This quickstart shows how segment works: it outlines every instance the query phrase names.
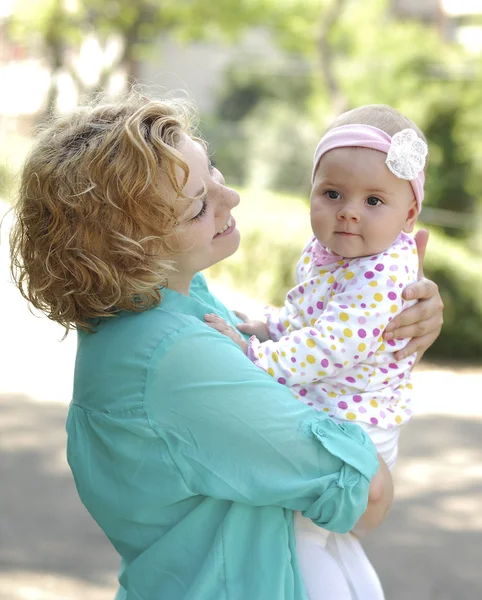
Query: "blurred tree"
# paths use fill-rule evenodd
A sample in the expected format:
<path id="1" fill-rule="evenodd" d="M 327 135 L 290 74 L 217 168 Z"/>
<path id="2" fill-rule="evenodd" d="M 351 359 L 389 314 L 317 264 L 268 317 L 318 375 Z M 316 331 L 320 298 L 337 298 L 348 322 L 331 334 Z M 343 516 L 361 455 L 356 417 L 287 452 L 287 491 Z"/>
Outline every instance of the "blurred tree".
<path id="1" fill-rule="evenodd" d="M 341 19 L 344 10 L 347 4 L 347 0 L 334 0 L 327 7 L 322 20 L 318 40 L 319 58 L 324 82 L 333 107 L 333 111 L 337 114 L 344 112 L 348 107 L 348 101 L 346 96 L 343 92 L 339 81 L 334 71 L 335 51 L 330 41 L 330 35 Z"/>
<path id="2" fill-rule="evenodd" d="M 135 78 L 136 61 L 152 50 L 154 41 L 166 32 L 185 42 L 203 39 L 235 39 L 249 27 L 262 26 L 270 30 L 286 50 L 295 50 L 307 56 L 318 48 L 320 56 L 320 72 L 335 104 L 342 108 L 345 101 L 333 69 L 333 55 L 329 38 L 349 0 L 256 0 L 217 0 L 216 4 L 201 0 L 142 0 L 106 0 L 102 4 L 96 0 L 16 0 L 10 25 L 13 34 L 29 43 L 34 38 L 40 39 L 52 76 L 52 83 L 48 102 L 50 109 L 55 105 L 58 74 L 68 72 L 81 94 L 104 89 L 112 73 L 121 67 L 131 79 Z M 85 83 L 76 67 L 75 59 L 83 40 L 93 34 L 103 50 L 114 37 L 119 40 L 121 49 L 109 64 L 102 67 L 94 85 Z"/>
<path id="3" fill-rule="evenodd" d="M 482 58 L 470 59 L 458 45 L 445 42 L 436 28 L 411 20 L 400 20 L 392 13 L 390 0 L 238 0 L 162 0 L 105 0 L 102 4 L 97 0 L 17 0 L 11 28 L 23 39 L 40 38 L 53 76 L 48 107 L 55 106 L 58 75 L 69 72 L 81 94 L 104 90 L 113 72 L 121 68 L 134 80 L 136 62 L 155 47 L 153 41 L 166 33 L 184 42 L 206 38 L 235 40 L 250 26 L 263 25 L 288 56 L 302 57 L 290 74 L 273 71 L 272 76 L 253 68 L 251 75 L 231 72 L 231 83 L 237 84 L 219 100 L 223 120 L 235 120 L 242 131 L 244 118 L 251 119 L 259 104 L 264 106 L 257 111 L 263 118 L 262 127 L 273 127 L 272 141 L 280 139 L 274 130 L 282 125 L 277 115 L 288 114 L 281 104 L 292 107 L 292 119 L 298 114 L 313 124 L 314 131 L 321 132 L 329 121 L 342 110 L 365 103 L 386 103 L 395 106 L 428 131 L 433 152 L 434 193 L 427 185 L 427 204 L 472 211 L 482 196 L 482 121 L 478 116 L 482 100 Z M 98 74 L 94 83 L 84 81 L 77 67 L 76 55 L 87 36 L 94 36 L 101 48 L 106 49 L 113 38 L 119 41 L 119 52 L 102 67 L 92 65 Z M 453 190 L 463 189 L 464 201 L 454 206 Z M 453 107 L 451 126 L 446 125 L 445 103 Z M 271 115 L 269 101 L 273 103 L 271 124 L 264 120 Z M 449 150 L 453 168 L 446 169 Z M 244 155 L 238 150 L 233 156 Z M 249 129 L 256 134 L 256 126 Z"/>
<path id="4" fill-rule="evenodd" d="M 248 27 L 265 23 L 270 16 L 279 12 L 292 14 L 303 4 L 309 4 L 312 0 L 286 0 L 281 4 L 274 0 L 238 0 L 234 5 L 233 0 L 219 0 L 215 3 L 209 3 L 204 0 L 165 0 L 161 3 L 156 0 L 106 0 L 102 3 L 97 0 L 16 0 L 10 26 L 11 34 L 28 45 L 36 38 L 44 48 L 44 54 L 52 76 L 51 88 L 48 97 L 48 111 L 55 107 L 58 90 L 57 79 L 62 72 L 68 72 L 81 95 L 105 89 L 111 75 L 121 67 L 131 82 L 136 76 L 135 63 L 154 48 L 153 42 L 167 32 L 184 42 L 202 39 L 235 39 Z M 120 50 L 112 60 L 101 67 L 95 65 L 98 75 L 94 84 L 85 82 L 76 65 L 76 59 L 82 43 L 89 36 L 94 37 L 102 50 L 106 51 L 109 43 L 114 39 L 119 41 Z"/>
<path id="5" fill-rule="evenodd" d="M 473 213 L 476 204 L 474 196 L 469 193 L 468 184 L 471 173 L 471 163 L 460 151 L 460 145 L 457 139 L 457 130 L 459 123 L 459 106 L 445 102 L 433 107 L 433 112 L 426 127 L 426 134 L 431 144 L 431 169 L 427 179 L 427 188 L 430 192 L 429 200 L 430 204 L 439 208 L 469 214 Z M 465 237 L 467 232 L 463 229 L 444 227 L 444 232 L 451 237 Z"/>
<path id="6" fill-rule="evenodd" d="M 28 45 L 37 40 L 43 49 L 45 58 L 51 74 L 51 83 L 47 101 L 47 111 L 55 109 L 58 92 L 58 76 L 63 72 L 67 72 L 75 83 L 80 95 L 104 89 L 111 75 L 120 67 L 124 67 L 128 74 L 132 75 L 139 47 L 151 41 L 156 34 L 157 29 L 161 30 L 173 25 L 173 20 L 167 3 L 165 11 L 160 11 L 157 0 L 140 0 L 134 3 L 124 0 L 108 0 L 101 4 L 95 0 L 17 0 L 10 23 L 10 32 Z M 89 35 L 94 35 L 101 49 L 105 49 L 114 36 L 120 40 L 120 50 L 112 59 L 101 66 L 91 66 L 99 72 L 94 84 L 85 82 L 79 71 L 76 58 L 83 42 Z"/>
<path id="7" fill-rule="evenodd" d="M 225 73 L 223 84 L 219 91 L 217 114 L 223 120 L 233 122 L 241 121 L 249 115 L 261 101 L 273 100 L 282 101 L 304 111 L 307 110 L 307 102 L 314 92 L 313 83 L 313 75 L 310 69 L 306 67 L 305 63 L 297 64 L 295 72 L 287 72 L 286 65 L 281 64 L 277 66 L 270 64 L 265 61 L 252 59 L 248 61 L 244 58 L 239 64 L 235 63 L 229 67 Z"/>
<path id="8" fill-rule="evenodd" d="M 347 99 L 349 107 L 370 103 L 385 103 L 393 106 L 413 119 L 426 133 L 431 151 L 426 192 L 426 205 L 472 215 L 482 203 L 482 173 L 481 164 L 482 142 L 482 124 L 479 117 L 482 95 L 481 56 L 471 56 L 459 45 L 447 42 L 436 27 L 412 20 L 399 20 L 391 13 L 389 0 L 368 0 L 363 3 L 350 0 L 331 35 L 332 50 L 335 56 L 335 71 L 340 88 Z M 461 238 L 471 238 L 471 229 L 444 227 L 444 233 Z"/>
<path id="9" fill-rule="evenodd" d="M 471 215 L 482 203 L 482 121 L 479 115 L 482 102 L 482 57 L 469 55 L 461 46 L 446 41 L 436 26 L 409 19 L 401 20 L 392 12 L 390 0 L 306 0 L 298 5 L 299 11 L 293 12 L 294 2 L 281 3 L 271 14 L 269 28 L 275 39 L 288 54 L 302 58 L 306 67 L 295 75 L 280 77 L 280 73 L 266 74 L 252 67 L 250 75 L 244 66 L 230 74 L 220 98 L 219 115 L 223 118 L 249 119 L 251 135 L 258 138 L 265 133 L 263 146 L 245 136 L 246 149 L 237 153 L 246 156 L 253 165 L 277 156 L 280 161 L 284 157 L 275 149 L 280 137 L 275 131 L 282 122 L 273 116 L 281 113 L 280 105 L 283 101 L 292 108 L 291 118 L 297 118 L 302 128 L 305 120 L 311 121 L 313 129 L 321 133 L 329 121 L 343 110 L 369 103 L 387 103 L 409 116 L 427 133 L 431 150 L 426 205 L 459 211 Z M 291 178 L 287 188 L 284 173 L 289 172 L 291 157 L 286 156 L 286 164 L 281 169 L 279 164 L 271 165 L 272 176 L 265 179 L 278 189 L 291 191 L 299 178 Z M 446 227 L 446 231 L 460 237 L 471 236 L 470 231 Z M 270 153 L 265 146 L 270 138 L 274 146 Z M 260 115 L 258 128 L 252 122 L 255 114 Z M 299 91 L 295 99 L 289 88 Z M 306 192 L 304 183 L 297 191 Z M 252 179 L 247 168 L 246 179 Z"/>

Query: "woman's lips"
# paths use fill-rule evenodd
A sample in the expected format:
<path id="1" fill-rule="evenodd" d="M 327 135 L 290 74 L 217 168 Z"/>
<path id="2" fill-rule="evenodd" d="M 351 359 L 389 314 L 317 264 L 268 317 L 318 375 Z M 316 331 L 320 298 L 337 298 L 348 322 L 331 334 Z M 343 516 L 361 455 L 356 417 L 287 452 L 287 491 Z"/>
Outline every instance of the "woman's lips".
<path id="1" fill-rule="evenodd" d="M 228 235 L 233 232 L 236 226 L 235 218 L 231 217 L 231 224 L 229 228 L 221 233 L 216 234 L 213 239 L 218 239 L 216 238 L 222 237 Z"/>

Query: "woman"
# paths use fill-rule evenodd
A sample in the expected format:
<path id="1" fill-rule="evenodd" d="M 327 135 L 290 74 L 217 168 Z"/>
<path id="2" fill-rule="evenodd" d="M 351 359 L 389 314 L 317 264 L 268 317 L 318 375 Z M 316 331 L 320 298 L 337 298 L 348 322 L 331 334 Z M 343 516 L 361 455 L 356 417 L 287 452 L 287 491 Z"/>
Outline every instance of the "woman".
<path id="1" fill-rule="evenodd" d="M 13 268 L 22 293 L 53 320 L 79 331 L 73 398 L 68 417 L 68 457 L 80 497 L 121 556 L 118 600 L 247 600 L 303 600 L 306 596 L 298 565 L 293 533 L 293 511 L 298 511 L 330 531 L 347 532 L 355 525 L 367 530 L 381 523 L 390 506 L 392 494 L 391 478 L 366 435 L 355 425 L 340 426 L 296 401 L 290 392 L 252 364 L 232 341 L 205 325 L 204 314 L 215 312 L 234 325 L 239 320 L 211 295 L 200 271 L 233 254 L 239 246 L 239 234 L 231 212 L 240 201 L 237 192 L 225 186 L 222 174 L 211 165 L 203 142 L 193 136 L 188 109 L 180 103 L 151 101 L 133 96 L 123 102 L 82 109 L 51 124 L 39 138 L 25 166 L 12 241 Z M 440 332 L 441 302 L 435 285 L 423 280 L 410 288 L 415 298 L 428 298 L 400 316 L 395 334 L 424 334 L 410 343 L 422 352 Z"/>

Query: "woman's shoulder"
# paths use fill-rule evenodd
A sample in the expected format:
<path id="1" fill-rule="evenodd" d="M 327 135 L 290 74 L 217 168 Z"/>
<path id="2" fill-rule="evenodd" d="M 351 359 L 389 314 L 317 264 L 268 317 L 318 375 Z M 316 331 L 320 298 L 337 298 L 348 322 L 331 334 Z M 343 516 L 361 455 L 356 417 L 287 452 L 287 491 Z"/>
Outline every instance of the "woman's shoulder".
<path id="1" fill-rule="evenodd" d="M 108 347 L 113 353 L 122 352 L 127 348 L 143 345 L 166 341 L 176 332 L 183 330 L 187 334 L 197 328 L 205 326 L 203 316 L 209 309 L 213 299 L 208 289 L 206 281 L 202 274 L 198 273 L 193 279 L 189 296 L 185 296 L 172 290 L 166 289 L 160 289 L 160 301 L 158 305 L 140 312 L 130 311 L 123 311 L 111 317 L 102 319 L 96 326 L 93 333 L 79 332 L 79 346 L 91 349 L 99 347 L 104 350 Z"/>
<path id="2" fill-rule="evenodd" d="M 175 332 L 183 329 L 188 330 L 197 326 L 202 326 L 197 315 L 181 310 L 173 310 L 171 306 L 165 306 L 163 300 L 159 305 L 143 312 L 126 312 L 103 320 L 98 324 L 93 333 L 78 332 L 78 348 L 91 352 L 100 351 L 104 353 L 108 350 L 112 354 L 121 354 L 141 346 L 149 347 L 153 344 L 166 340 Z"/>
<path id="3" fill-rule="evenodd" d="M 211 329 L 201 321 L 200 316 L 163 307 L 162 301 L 159 306 L 141 313 L 132 313 L 112 318 L 100 324 L 95 333 L 79 332 L 74 381 L 74 402 L 87 407 L 113 410 L 136 407 L 142 404 L 142 395 L 146 379 L 150 370 L 156 368 L 152 359 L 161 360 L 173 344 L 181 342 L 188 349 L 191 339 L 202 338 L 207 353 L 211 338 Z"/>

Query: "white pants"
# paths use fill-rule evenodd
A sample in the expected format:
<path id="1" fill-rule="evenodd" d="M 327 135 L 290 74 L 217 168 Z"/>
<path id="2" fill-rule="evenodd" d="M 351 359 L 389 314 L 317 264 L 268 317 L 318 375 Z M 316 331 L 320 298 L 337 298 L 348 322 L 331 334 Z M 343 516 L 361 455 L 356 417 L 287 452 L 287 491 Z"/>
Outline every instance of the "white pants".
<path id="1" fill-rule="evenodd" d="M 328 532 L 318 527 L 299 513 L 295 513 L 295 528 L 297 551 L 301 574 L 305 584 L 309 600 L 384 600 L 384 594 L 376 572 L 367 557 L 358 539 L 351 533 L 341 534 Z M 310 532 L 306 520 L 313 528 Z"/>
<path id="2" fill-rule="evenodd" d="M 342 534 L 332 533 L 315 525 L 311 520 L 305 518 L 299 513 L 295 513 L 294 519 L 297 553 L 301 572 L 307 592 L 309 600 L 384 600 L 384 594 L 376 572 L 367 557 L 359 540 L 351 533 Z M 365 424 L 360 424 L 375 444 L 378 451 L 392 471 L 395 464 L 398 448 L 399 429 L 385 430 Z"/>

